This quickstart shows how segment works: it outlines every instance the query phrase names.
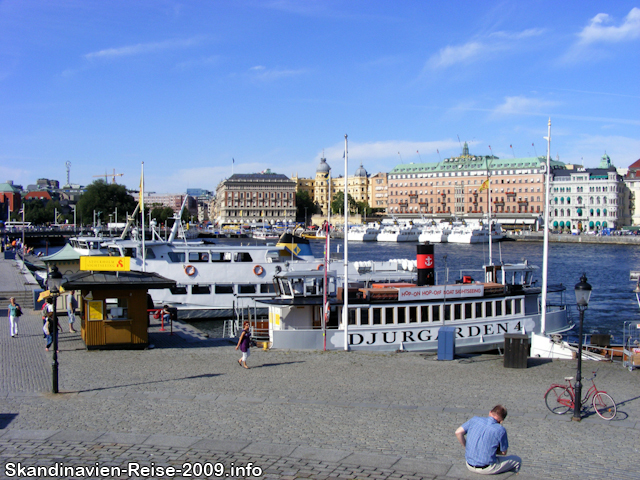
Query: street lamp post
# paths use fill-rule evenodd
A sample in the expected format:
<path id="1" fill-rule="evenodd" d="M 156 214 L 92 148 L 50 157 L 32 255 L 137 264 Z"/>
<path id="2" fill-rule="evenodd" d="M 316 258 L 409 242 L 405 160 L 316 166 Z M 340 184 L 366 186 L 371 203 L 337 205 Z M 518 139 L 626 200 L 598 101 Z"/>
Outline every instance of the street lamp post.
<path id="1" fill-rule="evenodd" d="M 587 278 L 584 272 L 579 283 L 575 285 L 575 291 L 577 306 L 580 314 L 579 325 L 578 355 L 577 372 L 576 374 L 574 408 L 573 421 L 581 421 L 582 397 L 582 377 L 581 373 L 582 361 L 583 331 L 584 312 L 588 307 L 589 300 L 592 288 L 590 284 L 587 282 Z"/>
<path id="2" fill-rule="evenodd" d="M 62 282 L 62 277 L 56 265 L 54 265 L 49 273 L 47 286 L 53 299 L 53 324 L 50 328 L 50 331 L 53 336 L 53 349 L 52 372 L 52 393 L 58 393 L 58 328 L 57 305 L 57 299 L 60 293 L 60 289 Z"/>
<path id="3" fill-rule="evenodd" d="M 305 230 L 307 227 L 307 211 L 308 207 L 307 206 L 303 207 L 305 208 Z"/>

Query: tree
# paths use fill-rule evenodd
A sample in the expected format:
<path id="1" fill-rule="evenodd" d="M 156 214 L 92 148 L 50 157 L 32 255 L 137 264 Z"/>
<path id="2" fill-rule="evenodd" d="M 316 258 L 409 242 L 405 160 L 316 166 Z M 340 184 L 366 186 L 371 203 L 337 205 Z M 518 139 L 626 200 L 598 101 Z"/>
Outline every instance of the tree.
<path id="1" fill-rule="evenodd" d="M 307 191 L 301 191 L 296 194 L 296 222 L 307 222 L 307 219 L 317 212 L 317 208 L 313 200 Z"/>
<path id="2" fill-rule="evenodd" d="M 91 223 L 94 211 L 102 221 L 108 220 L 110 214 L 114 214 L 117 208 L 119 217 L 127 212 L 131 214 L 134 210 L 137 203 L 133 197 L 129 194 L 123 185 L 113 184 L 108 184 L 103 180 L 97 180 L 86 188 L 86 192 L 82 195 L 77 204 L 77 214 L 79 219 L 79 223 Z"/>
<path id="3" fill-rule="evenodd" d="M 332 198 L 331 209 L 333 214 L 344 214 L 344 194 L 341 192 L 335 192 Z M 350 194 L 347 194 L 347 197 L 349 212 L 357 211 L 358 207 L 357 203 Z"/>
<path id="4" fill-rule="evenodd" d="M 169 207 L 163 207 L 156 204 L 151 211 L 151 215 L 152 219 L 154 219 L 159 223 L 157 224 L 166 225 L 168 219 L 172 218 L 174 213 L 173 209 Z"/>

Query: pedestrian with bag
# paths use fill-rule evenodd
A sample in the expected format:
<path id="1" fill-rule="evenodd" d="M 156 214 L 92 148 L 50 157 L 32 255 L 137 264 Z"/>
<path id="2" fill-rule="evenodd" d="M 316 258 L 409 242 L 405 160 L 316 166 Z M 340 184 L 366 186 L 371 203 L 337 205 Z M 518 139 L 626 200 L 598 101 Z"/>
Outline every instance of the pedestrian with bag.
<path id="1" fill-rule="evenodd" d="M 15 297 L 10 297 L 10 303 L 8 309 L 8 314 L 10 322 L 10 331 L 11 337 L 18 337 L 18 319 L 22 314 L 21 308 L 19 304 L 15 302 Z"/>
<path id="2" fill-rule="evenodd" d="M 58 329 L 54 331 L 54 317 L 53 300 L 50 296 L 49 298 L 47 298 L 44 310 L 45 314 L 45 321 L 43 327 L 43 331 L 45 335 L 46 341 L 46 346 L 45 350 L 48 351 L 52 344 L 54 340 L 54 334 L 57 338 L 58 332 L 57 330 L 63 331 L 59 323 L 57 325 Z"/>
<path id="3" fill-rule="evenodd" d="M 77 301 L 75 297 L 75 291 L 71 291 L 70 295 L 67 298 L 67 310 L 69 326 L 69 332 L 74 333 L 76 332 L 74 328 L 75 314 L 75 310 L 77 309 L 78 305 Z"/>
<path id="4" fill-rule="evenodd" d="M 249 368 L 246 363 L 247 358 L 250 354 L 251 338 L 250 327 L 250 323 L 246 320 L 243 325 L 243 329 L 241 334 L 237 345 L 235 348 L 236 350 L 240 349 L 242 352 L 242 358 L 238 360 L 239 365 L 244 367 L 245 369 Z"/>

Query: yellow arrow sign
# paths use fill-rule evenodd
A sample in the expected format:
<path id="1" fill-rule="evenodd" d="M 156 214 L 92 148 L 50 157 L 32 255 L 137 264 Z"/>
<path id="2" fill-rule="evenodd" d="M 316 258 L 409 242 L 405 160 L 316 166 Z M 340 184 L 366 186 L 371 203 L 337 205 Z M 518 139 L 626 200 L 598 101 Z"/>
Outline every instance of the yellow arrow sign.
<path id="1" fill-rule="evenodd" d="M 80 256 L 80 270 L 89 271 L 130 271 L 130 257 L 119 257 L 97 256 Z"/>

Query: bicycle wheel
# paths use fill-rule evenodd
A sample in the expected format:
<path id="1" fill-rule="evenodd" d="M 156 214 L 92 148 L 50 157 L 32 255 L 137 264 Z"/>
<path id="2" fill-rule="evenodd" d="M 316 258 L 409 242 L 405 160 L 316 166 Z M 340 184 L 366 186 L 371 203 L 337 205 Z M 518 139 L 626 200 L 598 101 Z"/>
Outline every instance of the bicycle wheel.
<path id="1" fill-rule="evenodd" d="M 617 412 L 617 408 L 615 403 L 611 396 L 603 392 L 599 392 L 594 395 L 592 403 L 595 410 L 598 415 L 602 418 L 606 420 L 610 420 L 615 417 Z"/>
<path id="2" fill-rule="evenodd" d="M 545 395 L 545 402 L 547 407 L 552 413 L 560 415 L 564 414 L 572 408 L 573 402 L 573 395 L 567 386 L 562 386 L 558 385 L 550 388 Z"/>

